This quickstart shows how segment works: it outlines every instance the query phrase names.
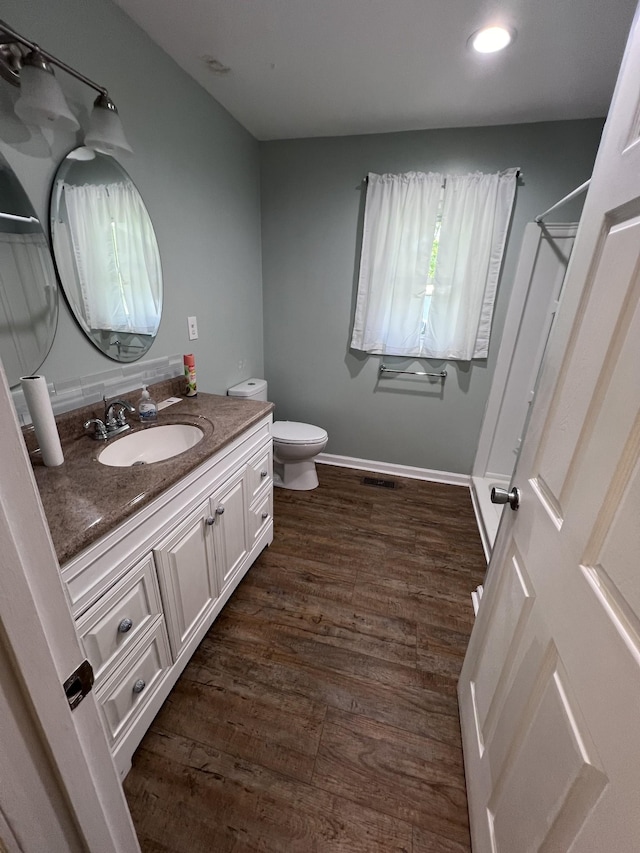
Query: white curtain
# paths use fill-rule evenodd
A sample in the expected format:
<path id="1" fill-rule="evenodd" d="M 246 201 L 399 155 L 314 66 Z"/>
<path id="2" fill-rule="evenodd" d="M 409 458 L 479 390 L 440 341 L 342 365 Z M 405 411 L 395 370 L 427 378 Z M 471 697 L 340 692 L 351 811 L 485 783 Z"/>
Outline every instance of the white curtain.
<path id="1" fill-rule="evenodd" d="M 160 281 L 161 277 L 154 233 L 147 212 L 135 188 L 129 184 L 114 183 L 106 185 L 64 185 L 65 200 L 85 317 L 89 328 L 145 334 L 155 334 L 161 309 Z"/>
<path id="2" fill-rule="evenodd" d="M 396 176 L 369 176 L 360 275 L 352 347 L 373 353 L 460 360 L 486 358 L 496 291 L 515 193 L 517 168 L 494 174 L 427 176 L 414 173 Z M 428 217 L 415 217 L 411 205 L 390 204 L 391 194 L 371 193 L 372 186 L 401 184 L 407 196 L 424 189 L 425 178 L 433 178 Z M 440 192 L 443 182 L 442 211 L 438 241 L 434 249 L 434 238 Z M 373 217 L 375 228 L 367 228 L 369 214 Z M 429 263 L 436 265 L 429 276 Z"/>
<path id="3" fill-rule="evenodd" d="M 443 174 L 411 172 L 403 175 L 369 173 L 366 201 L 358 293 L 351 347 L 368 352 L 409 355 L 420 349 L 423 308 L 443 182 Z"/>

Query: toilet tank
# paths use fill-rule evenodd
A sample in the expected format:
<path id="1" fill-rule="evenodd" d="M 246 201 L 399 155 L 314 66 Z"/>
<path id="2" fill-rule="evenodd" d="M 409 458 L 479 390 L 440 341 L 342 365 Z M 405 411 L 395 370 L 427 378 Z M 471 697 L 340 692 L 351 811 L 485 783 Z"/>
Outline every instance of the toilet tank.
<path id="1" fill-rule="evenodd" d="M 258 378 L 250 378 L 229 388 L 227 392 L 228 396 L 265 401 L 267 400 L 267 384 L 266 380 Z"/>

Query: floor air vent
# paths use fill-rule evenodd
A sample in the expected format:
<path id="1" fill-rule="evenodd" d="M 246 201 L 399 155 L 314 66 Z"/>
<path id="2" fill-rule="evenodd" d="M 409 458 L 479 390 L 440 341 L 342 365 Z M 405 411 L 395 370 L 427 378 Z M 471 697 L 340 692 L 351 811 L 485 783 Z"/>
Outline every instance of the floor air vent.
<path id="1" fill-rule="evenodd" d="M 366 485 L 379 487 L 383 488 L 392 489 L 396 488 L 396 481 L 386 479 L 364 476 L 361 481 L 363 485 Z"/>

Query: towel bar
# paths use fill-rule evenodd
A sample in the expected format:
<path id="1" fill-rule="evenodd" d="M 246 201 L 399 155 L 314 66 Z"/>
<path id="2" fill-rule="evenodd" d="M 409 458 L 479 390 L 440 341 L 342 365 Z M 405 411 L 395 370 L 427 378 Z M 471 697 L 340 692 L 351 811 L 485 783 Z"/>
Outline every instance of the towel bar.
<path id="1" fill-rule="evenodd" d="M 435 372 L 413 371 L 392 369 L 381 363 L 379 370 L 380 375 L 387 373 L 398 374 L 402 374 L 437 378 L 443 381 L 447 378 L 447 374 L 446 368 L 440 372 L 436 373 Z"/>

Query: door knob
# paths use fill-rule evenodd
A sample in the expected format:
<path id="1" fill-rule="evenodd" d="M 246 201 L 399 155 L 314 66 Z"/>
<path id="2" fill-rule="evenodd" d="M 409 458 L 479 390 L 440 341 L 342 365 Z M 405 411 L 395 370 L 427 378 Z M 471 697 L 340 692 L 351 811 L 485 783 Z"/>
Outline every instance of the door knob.
<path id="1" fill-rule="evenodd" d="M 224 506 L 221 505 L 217 507 L 215 511 L 217 515 L 221 515 L 224 514 L 225 510 Z"/>
<path id="2" fill-rule="evenodd" d="M 495 504 L 509 504 L 511 509 L 515 511 L 519 508 L 520 500 L 520 491 L 517 487 L 513 487 L 510 491 L 502 488 L 494 487 L 491 491 L 491 502 Z"/>

